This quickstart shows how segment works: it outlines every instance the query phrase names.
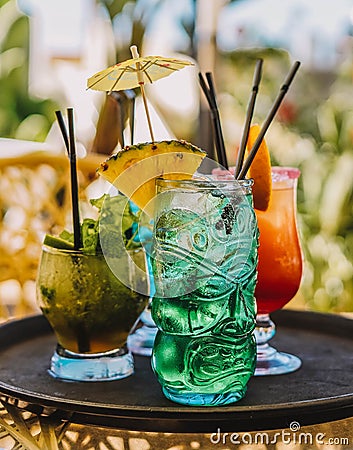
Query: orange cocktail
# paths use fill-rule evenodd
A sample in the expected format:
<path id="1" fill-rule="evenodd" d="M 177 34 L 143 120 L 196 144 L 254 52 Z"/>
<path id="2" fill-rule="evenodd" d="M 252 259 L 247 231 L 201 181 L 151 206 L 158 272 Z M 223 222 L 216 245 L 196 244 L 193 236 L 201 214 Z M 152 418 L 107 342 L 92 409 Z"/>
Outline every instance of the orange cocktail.
<path id="1" fill-rule="evenodd" d="M 257 302 L 258 314 L 267 314 L 281 308 L 293 298 L 297 292 L 301 281 L 303 265 L 296 221 L 296 184 L 300 173 L 298 169 L 291 168 L 273 167 L 272 171 L 273 177 L 272 194 L 269 208 L 265 211 L 256 211 L 260 233 L 260 245 L 258 251 L 258 280 L 255 294 Z"/>
<path id="2" fill-rule="evenodd" d="M 257 313 L 255 335 L 257 343 L 257 363 L 255 375 L 268 375 L 288 373 L 298 369 L 301 365 L 300 359 L 296 356 L 278 351 L 267 343 L 275 335 L 276 328 L 269 315 L 273 311 L 281 308 L 293 298 L 299 289 L 302 275 L 303 263 L 296 219 L 296 203 L 297 181 L 300 174 L 299 169 L 284 167 L 272 167 L 272 193 L 268 209 L 264 211 L 256 211 L 260 233 L 258 255 L 258 279 L 255 294 L 258 309 Z"/>

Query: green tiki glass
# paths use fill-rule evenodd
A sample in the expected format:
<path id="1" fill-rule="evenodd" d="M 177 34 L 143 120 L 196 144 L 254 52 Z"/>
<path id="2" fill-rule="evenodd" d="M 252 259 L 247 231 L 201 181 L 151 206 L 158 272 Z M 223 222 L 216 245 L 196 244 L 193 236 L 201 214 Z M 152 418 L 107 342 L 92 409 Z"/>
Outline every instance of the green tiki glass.
<path id="1" fill-rule="evenodd" d="M 158 328 L 152 355 L 152 365 L 166 397 L 175 402 L 188 405 L 225 405 L 241 399 L 245 394 L 249 378 L 253 375 L 256 363 L 256 346 L 253 334 L 255 323 L 255 305 L 254 292 L 256 281 L 258 234 L 256 218 L 252 205 L 251 180 L 239 182 L 232 180 L 215 181 L 210 179 L 181 181 L 169 180 L 157 180 L 157 195 L 155 205 L 155 222 L 153 248 L 151 258 L 156 292 L 152 302 L 152 316 Z"/>
<path id="2" fill-rule="evenodd" d="M 142 278 L 140 268 L 147 272 L 145 266 L 146 262 L 144 249 L 129 250 L 119 257 L 119 263 L 132 284 L 128 287 L 115 276 L 109 267 L 103 254 L 85 254 L 81 251 L 64 250 L 43 246 L 41 260 L 37 278 L 37 297 L 40 308 L 55 332 L 58 344 L 51 361 L 50 374 L 57 378 L 80 381 L 103 381 L 123 378 L 132 374 L 134 370 L 133 358 L 126 346 L 128 333 L 147 303 L 149 297 L 138 293 L 148 291 L 147 276 Z M 134 275 L 139 271 L 139 276 Z"/>

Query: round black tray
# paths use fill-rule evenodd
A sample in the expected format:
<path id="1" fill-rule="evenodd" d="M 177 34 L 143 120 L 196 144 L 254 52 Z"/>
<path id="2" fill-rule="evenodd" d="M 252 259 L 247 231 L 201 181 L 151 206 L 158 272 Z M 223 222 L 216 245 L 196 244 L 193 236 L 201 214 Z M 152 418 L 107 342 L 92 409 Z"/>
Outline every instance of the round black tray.
<path id="1" fill-rule="evenodd" d="M 293 352 L 302 359 L 302 367 L 294 373 L 285 375 L 253 377 L 250 381 L 246 397 L 233 405 L 221 407 L 185 407 L 171 402 L 164 397 L 150 367 L 150 360 L 146 357 L 135 357 L 137 371 L 130 377 L 120 381 L 104 382 L 65 382 L 52 378 L 47 371 L 55 345 L 55 338 L 47 322 L 42 315 L 6 323 L 0 327 L 0 394 L 27 402 L 33 406 L 37 405 L 55 408 L 63 418 L 69 417 L 71 422 L 141 431 L 211 433 L 218 431 L 251 431 L 280 428 L 288 428 L 291 422 L 296 421 L 302 426 L 345 418 L 353 416 L 353 392 L 352 384 L 353 362 L 353 320 L 331 315 L 283 310 L 271 315 L 277 326 L 277 333 L 272 342 L 279 350 Z"/>

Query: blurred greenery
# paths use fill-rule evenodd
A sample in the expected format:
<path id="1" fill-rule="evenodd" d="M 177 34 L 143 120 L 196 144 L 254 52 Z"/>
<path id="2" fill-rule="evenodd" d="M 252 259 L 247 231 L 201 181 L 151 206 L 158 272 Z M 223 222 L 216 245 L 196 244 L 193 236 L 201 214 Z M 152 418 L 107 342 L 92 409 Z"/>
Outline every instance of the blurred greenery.
<path id="1" fill-rule="evenodd" d="M 309 300 L 308 305 L 314 309 L 338 311 L 353 311 L 353 175 L 353 110 L 352 61 L 345 60 L 339 68 L 336 78 L 329 88 L 327 97 L 313 109 L 307 104 L 305 114 L 310 117 L 316 126 L 311 135 L 314 146 L 313 154 L 301 162 L 303 182 L 303 194 L 300 205 L 300 211 L 302 215 L 304 240 L 307 254 L 307 277 L 304 284 L 305 296 Z"/>
<path id="2" fill-rule="evenodd" d="M 266 136 L 273 164 L 296 166 L 302 171 L 298 188 L 298 219 L 305 260 L 305 272 L 300 292 L 297 299 L 300 305 L 310 309 L 322 311 L 353 311 L 353 109 L 353 61 L 347 57 L 334 72 L 317 71 L 311 68 L 301 67 L 292 86 Z M 27 86 L 28 68 L 28 19 L 16 9 L 14 0 L 0 0 L 0 37 L 1 43 L 0 64 L 0 133 L 2 137 L 18 137 L 35 140 L 44 140 L 52 121 L 53 101 L 31 98 Z M 234 147 L 236 140 L 232 133 L 236 127 L 241 129 L 251 88 L 253 70 L 256 58 L 264 58 L 263 76 L 256 105 L 254 121 L 261 123 L 269 110 L 281 84 L 291 65 L 290 55 L 282 49 L 263 48 L 236 51 L 232 53 L 218 53 L 215 74 L 228 154 L 231 164 L 235 154 Z M 107 11 L 115 33 L 116 61 L 130 58 L 129 46 L 133 43 L 141 47 L 149 21 L 163 0 L 154 0 L 150 2 L 126 0 L 98 0 Z M 195 57 L 194 23 L 181 23 L 190 38 L 190 44 L 186 52 Z M 119 24 L 123 16 L 130 24 L 125 34 L 120 33 Z"/>
<path id="3" fill-rule="evenodd" d="M 318 72 L 301 67 L 293 84 L 266 136 L 271 155 L 273 165 L 294 166 L 302 170 L 298 188 L 298 220 L 305 260 L 305 270 L 301 288 L 296 300 L 300 306 L 315 310 L 336 312 L 353 310 L 353 124 L 353 87 L 352 82 L 353 60 L 345 59 L 334 73 Z M 260 57 L 264 59 L 263 76 L 253 122 L 262 123 L 272 103 L 291 64 L 289 56 L 285 51 L 277 49 L 252 49 L 223 55 L 222 72 L 219 76 L 220 85 L 224 88 L 225 115 L 232 113 L 232 121 L 242 123 L 251 87 L 253 71 L 256 59 Z"/>
<path id="4" fill-rule="evenodd" d="M 97 0 L 97 2 L 104 6 L 108 14 L 114 30 L 116 39 L 115 44 L 116 53 L 115 56 L 115 61 L 111 61 L 113 65 L 117 61 L 123 61 L 131 58 L 131 53 L 129 48 L 132 43 L 141 49 L 145 33 L 146 27 L 153 17 L 160 6 L 165 0 L 153 0 L 146 2 L 135 0 Z M 124 26 L 120 26 L 122 22 L 120 21 L 124 21 Z"/>
<path id="5" fill-rule="evenodd" d="M 57 107 L 52 100 L 34 98 L 29 94 L 28 87 L 29 51 L 29 27 L 28 18 L 17 9 L 15 0 L 2 0 L 0 4 L 0 84 L 0 136 L 5 137 L 31 140 L 40 142 L 45 140 L 52 122 L 52 111 Z"/>

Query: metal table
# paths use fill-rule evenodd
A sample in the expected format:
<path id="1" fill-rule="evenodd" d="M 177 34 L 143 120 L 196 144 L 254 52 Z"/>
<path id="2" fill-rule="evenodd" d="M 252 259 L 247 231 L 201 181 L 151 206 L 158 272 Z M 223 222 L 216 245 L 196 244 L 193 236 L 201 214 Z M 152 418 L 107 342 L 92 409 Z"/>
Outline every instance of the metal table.
<path id="1" fill-rule="evenodd" d="M 277 336 L 272 340 L 274 347 L 297 354 L 303 361 L 302 368 L 292 374 L 251 378 L 246 398 L 230 406 L 218 407 L 187 407 L 175 404 L 165 399 L 151 370 L 149 358 L 136 356 L 136 374 L 121 381 L 90 383 L 65 382 L 54 379 L 46 372 L 55 346 L 55 337 L 43 316 L 36 316 L 6 323 L 0 327 L 0 399 L 3 406 L 1 422 L 14 420 L 12 425 L 6 425 L 7 433 L 11 433 L 11 426 L 21 425 L 21 436 L 26 435 L 30 442 L 34 432 L 33 424 L 42 431 L 39 435 L 43 446 L 27 448 L 52 448 L 53 442 L 60 447 L 70 431 L 86 437 L 96 435 L 98 430 L 101 439 L 113 434 L 120 440 L 123 432 L 126 442 L 125 448 L 130 448 L 130 439 L 157 439 L 161 443 L 166 435 L 174 438 L 183 434 L 183 438 L 207 448 L 206 441 L 214 450 L 224 437 L 223 433 L 240 433 L 254 437 L 257 432 L 265 431 L 263 439 L 273 440 L 277 430 L 286 430 L 292 438 L 302 430 L 313 430 L 330 425 L 331 434 L 337 433 L 333 427 L 339 423 L 341 436 L 331 437 L 351 440 L 352 427 L 353 407 L 353 320 L 333 315 L 283 310 L 272 315 L 277 327 Z M 347 445 L 344 440 L 340 445 Z"/>

